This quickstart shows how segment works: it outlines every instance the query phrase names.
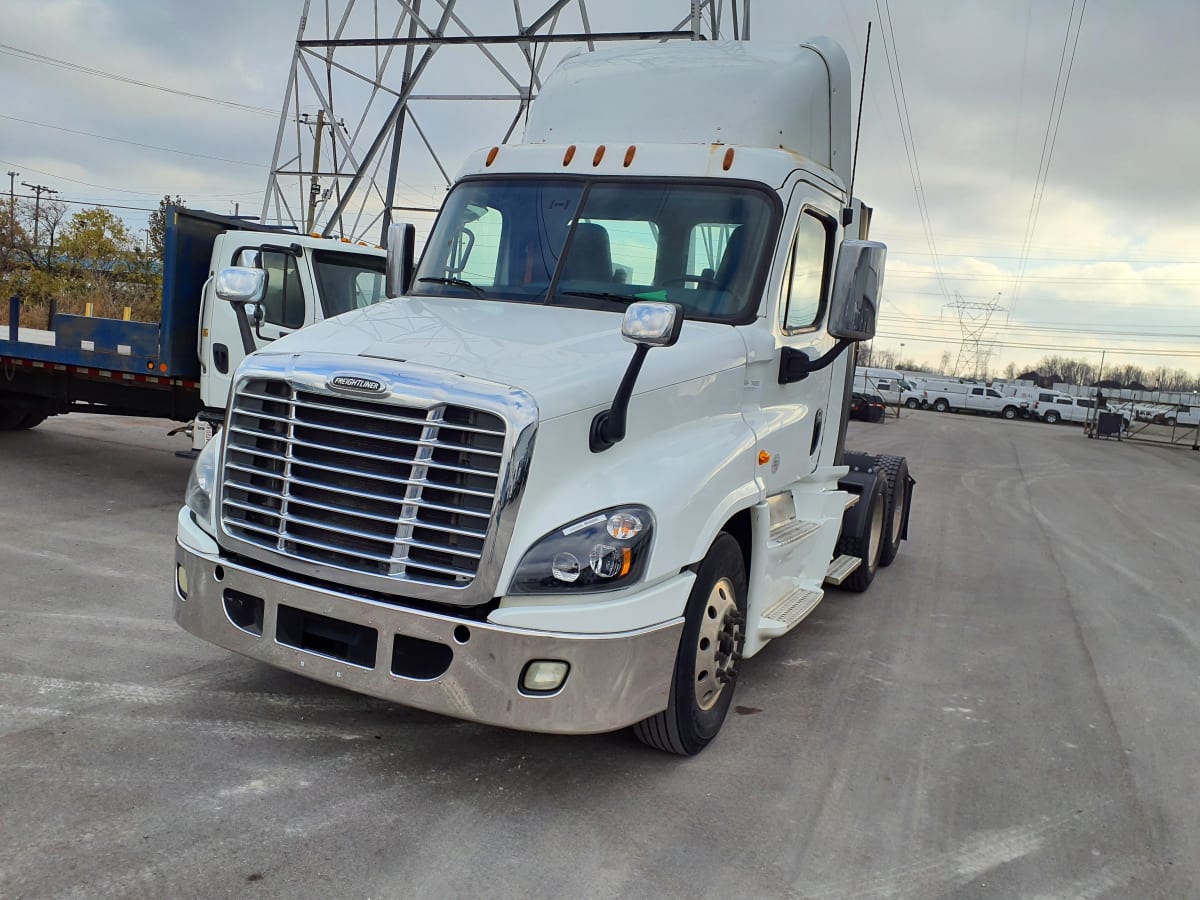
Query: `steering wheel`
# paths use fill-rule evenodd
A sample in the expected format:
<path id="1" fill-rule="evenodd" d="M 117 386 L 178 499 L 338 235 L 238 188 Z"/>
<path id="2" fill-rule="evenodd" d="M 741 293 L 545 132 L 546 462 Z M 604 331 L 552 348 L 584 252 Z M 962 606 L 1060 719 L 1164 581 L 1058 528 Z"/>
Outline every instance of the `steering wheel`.
<path id="1" fill-rule="evenodd" d="M 694 282 L 699 286 L 703 286 L 715 290 L 722 290 L 722 288 L 714 278 L 701 275 L 683 275 L 669 278 L 657 284 L 656 287 L 668 287 L 677 284 L 682 285 L 688 282 Z"/>

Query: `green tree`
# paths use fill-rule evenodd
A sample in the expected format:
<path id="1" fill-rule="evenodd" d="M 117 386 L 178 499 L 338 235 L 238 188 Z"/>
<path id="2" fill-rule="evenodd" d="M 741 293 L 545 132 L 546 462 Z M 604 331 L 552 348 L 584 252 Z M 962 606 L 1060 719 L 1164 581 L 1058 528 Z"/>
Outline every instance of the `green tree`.
<path id="1" fill-rule="evenodd" d="M 78 212 L 69 220 L 61 235 L 60 248 L 65 264 L 73 274 L 87 273 L 92 278 L 110 278 L 127 273 L 135 268 L 135 243 L 124 221 L 104 208 L 96 207 Z"/>
<path id="2" fill-rule="evenodd" d="M 164 254 L 165 236 L 168 208 L 172 206 L 185 207 L 185 202 L 178 195 L 173 198 L 169 195 L 165 195 L 160 202 L 157 210 L 151 212 L 148 218 L 149 241 L 148 252 L 152 257 L 162 260 Z"/>

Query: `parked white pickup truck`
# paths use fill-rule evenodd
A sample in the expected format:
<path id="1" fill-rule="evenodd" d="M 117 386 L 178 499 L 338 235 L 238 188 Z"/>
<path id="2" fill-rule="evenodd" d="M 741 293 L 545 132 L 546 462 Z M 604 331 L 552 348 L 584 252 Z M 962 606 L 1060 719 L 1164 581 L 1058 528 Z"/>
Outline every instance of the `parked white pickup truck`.
<path id="1" fill-rule="evenodd" d="M 1003 396 L 998 389 L 974 383 L 956 383 L 948 382 L 937 384 L 931 382 L 926 385 L 924 392 L 924 399 L 927 406 L 938 412 L 957 411 L 966 411 L 991 415 L 1001 415 L 1007 419 L 1015 419 L 1023 416 L 1028 409 L 1029 402 L 1020 398 Z"/>
<path id="2" fill-rule="evenodd" d="M 1050 391 L 1039 391 L 1038 399 L 1033 402 L 1031 409 L 1032 415 L 1049 424 L 1056 424 L 1061 421 L 1082 424 L 1092 415 L 1093 399 Z"/>

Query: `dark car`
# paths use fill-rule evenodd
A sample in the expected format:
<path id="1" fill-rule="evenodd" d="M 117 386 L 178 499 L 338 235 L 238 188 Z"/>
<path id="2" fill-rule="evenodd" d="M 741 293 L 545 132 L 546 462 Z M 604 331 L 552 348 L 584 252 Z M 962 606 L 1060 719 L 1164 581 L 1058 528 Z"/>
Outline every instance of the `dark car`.
<path id="1" fill-rule="evenodd" d="M 851 402 L 850 417 L 859 420 L 878 423 L 883 420 L 886 409 L 886 404 L 881 395 L 853 392 Z"/>

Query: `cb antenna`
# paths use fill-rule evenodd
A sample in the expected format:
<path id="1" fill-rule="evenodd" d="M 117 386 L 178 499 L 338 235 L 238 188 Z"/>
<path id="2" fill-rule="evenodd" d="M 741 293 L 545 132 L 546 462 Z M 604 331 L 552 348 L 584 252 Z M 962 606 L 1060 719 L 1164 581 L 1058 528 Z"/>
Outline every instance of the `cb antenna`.
<path id="1" fill-rule="evenodd" d="M 872 22 L 868 20 L 868 25 L 865 45 L 863 71 L 860 86 L 860 94 L 859 107 L 856 128 L 849 194 L 849 205 L 843 212 L 843 227 L 848 226 L 853 219 L 854 211 L 853 205 L 854 199 L 854 182 L 857 170 L 857 157 L 859 144 L 861 136 L 861 125 L 867 68 L 869 57 L 869 50 Z"/>

